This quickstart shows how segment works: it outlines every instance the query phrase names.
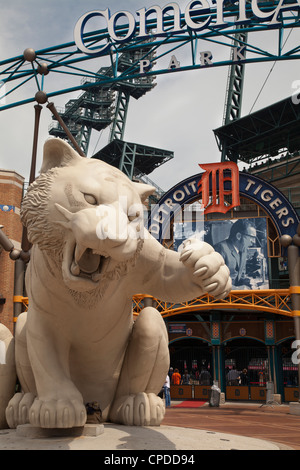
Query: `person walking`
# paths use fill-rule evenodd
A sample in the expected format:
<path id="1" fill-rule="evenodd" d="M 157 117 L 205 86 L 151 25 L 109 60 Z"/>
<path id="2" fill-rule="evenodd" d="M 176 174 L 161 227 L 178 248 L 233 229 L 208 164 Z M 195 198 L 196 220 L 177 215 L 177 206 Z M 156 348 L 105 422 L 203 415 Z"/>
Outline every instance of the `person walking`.
<path id="1" fill-rule="evenodd" d="M 189 375 L 188 370 L 185 370 L 184 375 L 182 377 L 181 384 L 188 385 L 190 384 L 190 373 Z"/>
<path id="2" fill-rule="evenodd" d="M 238 380 L 240 373 L 236 368 L 234 365 L 231 370 L 229 372 L 227 376 L 227 384 L 230 386 L 235 386 L 239 385 L 239 381 Z"/>
<path id="3" fill-rule="evenodd" d="M 178 369 L 176 367 L 172 376 L 172 384 L 175 385 L 180 385 L 181 381 L 181 376 Z"/>
<path id="4" fill-rule="evenodd" d="M 163 387 L 164 391 L 165 401 L 165 405 L 166 407 L 170 407 L 171 405 L 170 386 L 170 379 L 168 374 L 167 376 Z"/>

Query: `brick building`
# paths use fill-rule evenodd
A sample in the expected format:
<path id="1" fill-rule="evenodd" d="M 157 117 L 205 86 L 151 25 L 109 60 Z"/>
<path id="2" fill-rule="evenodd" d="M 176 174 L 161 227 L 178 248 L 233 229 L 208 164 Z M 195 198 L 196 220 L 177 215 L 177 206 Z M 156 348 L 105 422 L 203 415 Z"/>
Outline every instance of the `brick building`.
<path id="1" fill-rule="evenodd" d="M 0 169 L 0 224 L 4 233 L 11 241 L 16 249 L 21 249 L 22 227 L 20 219 L 20 208 L 23 192 L 24 178 L 14 171 Z M 14 280 L 15 262 L 9 258 L 9 253 L 0 247 L 0 321 L 13 332 L 14 304 L 13 300 L 14 292 Z"/>

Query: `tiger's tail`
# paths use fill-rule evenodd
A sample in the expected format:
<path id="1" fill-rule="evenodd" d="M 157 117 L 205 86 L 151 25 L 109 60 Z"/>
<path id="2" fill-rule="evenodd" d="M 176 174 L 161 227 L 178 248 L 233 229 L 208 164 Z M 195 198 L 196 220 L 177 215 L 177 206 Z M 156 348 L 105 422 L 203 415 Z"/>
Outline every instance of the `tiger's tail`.
<path id="1" fill-rule="evenodd" d="M 0 324 L 0 429 L 7 428 L 7 422 L 5 416 L 5 411 L 9 401 L 13 396 L 15 392 L 16 382 L 17 374 L 16 376 L 15 353 L 15 341 L 13 336 L 9 330 L 2 324 Z"/>

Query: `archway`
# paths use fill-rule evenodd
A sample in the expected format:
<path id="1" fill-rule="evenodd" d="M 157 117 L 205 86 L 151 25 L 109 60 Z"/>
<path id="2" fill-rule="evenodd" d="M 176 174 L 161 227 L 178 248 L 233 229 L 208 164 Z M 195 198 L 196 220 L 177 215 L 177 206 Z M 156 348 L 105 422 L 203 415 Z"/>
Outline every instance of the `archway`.
<path id="1" fill-rule="evenodd" d="M 266 383 L 270 378 L 270 367 L 267 348 L 263 342 L 253 338 L 245 337 L 238 337 L 224 343 L 223 354 L 223 368 L 224 372 L 223 381 L 223 389 L 226 390 L 226 398 L 234 400 L 265 400 L 266 396 L 265 389 Z M 247 374 L 243 380 L 241 373 L 245 370 Z"/>
<path id="2" fill-rule="evenodd" d="M 208 343 L 200 338 L 191 337 L 181 338 L 171 341 L 169 345 L 170 357 L 170 363 L 174 370 L 176 367 L 182 375 L 187 369 L 193 381 L 199 382 L 199 375 L 202 368 L 206 368 L 212 376 L 213 366 L 213 362 L 212 349 Z"/>

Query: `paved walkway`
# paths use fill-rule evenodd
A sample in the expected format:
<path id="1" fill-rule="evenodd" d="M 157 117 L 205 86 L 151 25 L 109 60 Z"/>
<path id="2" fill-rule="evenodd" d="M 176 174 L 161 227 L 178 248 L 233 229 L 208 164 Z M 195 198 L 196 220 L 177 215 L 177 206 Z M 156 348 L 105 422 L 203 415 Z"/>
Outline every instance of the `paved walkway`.
<path id="1" fill-rule="evenodd" d="M 296 450 L 300 450 L 300 416 L 291 415 L 289 411 L 289 405 L 262 406 L 258 403 L 251 403 L 229 402 L 217 408 L 212 408 L 207 404 L 198 408 L 180 408 L 172 407 L 177 402 L 172 402 L 172 406 L 166 410 L 166 414 L 162 424 L 167 425 L 179 425 L 186 428 L 200 429 L 266 440 L 278 444 L 283 450 L 286 446 Z"/>
<path id="2" fill-rule="evenodd" d="M 115 450 L 124 451 L 149 451 L 153 450 L 169 452 L 181 450 L 197 451 L 202 450 L 300 450 L 300 416 L 289 415 L 289 406 L 283 405 L 271 407 L 258 404 L 227 403 L 217 408 L 213 408 L 206 404 L 198 408 L 178 408 L 173 405 L 177 404 L 172 401 L 172 406 L 166 410 L 166 414 L 161 427 L 146 427 L 142 428 L 109 424 L 101 425 L 101 432 L 88 435 L 80 435 L 76 437 L 57 435 L 50 437 L 37 436 L 29 429 L 22 427 L 17 431 L 8 429 L 0 430 L 0 450 L 94 450 L 111 451 Z M 147 453 L 139 453 L 140 464 L 146 462 Z"/>

